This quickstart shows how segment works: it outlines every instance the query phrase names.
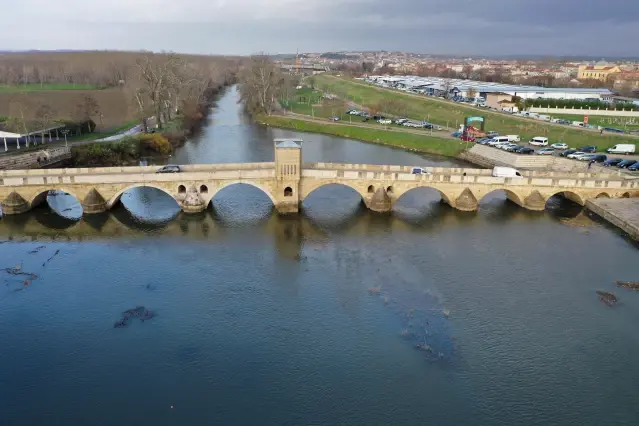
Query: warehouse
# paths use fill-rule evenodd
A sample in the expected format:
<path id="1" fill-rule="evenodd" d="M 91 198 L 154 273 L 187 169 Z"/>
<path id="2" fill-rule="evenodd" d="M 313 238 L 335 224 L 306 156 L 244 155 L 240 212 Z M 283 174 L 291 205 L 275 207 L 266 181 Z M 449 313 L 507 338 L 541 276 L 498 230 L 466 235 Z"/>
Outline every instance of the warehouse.
<path id="1" fill-rule="evenodd" d="M 447 92 L 449 97 L 468 97 L 469 90 L 484 98 L 490 93 L 503 93 L 513 96 L 517 96 L 523 99 L 535 99 L 539 98 L 550 99 L 601 100 L 612 95 L 609 89 L 571 88 L 549 88 L 538 86 L 531 86 L 515 85 L 467 80 L 432 77 L 402 76 L 372 76 L 365 79 L 369 82 L 377 85 L 436 96 L 445 96 Z"/>

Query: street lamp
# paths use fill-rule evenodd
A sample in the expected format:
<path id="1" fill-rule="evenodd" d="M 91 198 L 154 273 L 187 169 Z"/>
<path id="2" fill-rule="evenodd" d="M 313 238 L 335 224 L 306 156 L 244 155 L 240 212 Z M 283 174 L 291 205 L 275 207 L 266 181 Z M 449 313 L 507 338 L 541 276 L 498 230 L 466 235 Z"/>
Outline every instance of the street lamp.
<path id="1" fill-rule="evenodd" d="M 65 147 L 68 148 L 67 134 L 69 133 L 69 130 L 67 129 L 63 130 L 60 132 L 64 135 L 65 141 Z"/>

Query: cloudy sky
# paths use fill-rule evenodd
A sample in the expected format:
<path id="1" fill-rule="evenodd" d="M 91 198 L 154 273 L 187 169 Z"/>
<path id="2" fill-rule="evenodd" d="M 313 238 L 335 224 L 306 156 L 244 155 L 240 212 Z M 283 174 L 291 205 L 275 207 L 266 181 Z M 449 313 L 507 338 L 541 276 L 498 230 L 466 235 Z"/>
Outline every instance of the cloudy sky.
<path id="1" fill-rule="evenodd" d="M 187 53 L 247 54 L 256 52 L 285 53 L 300 51 L 376 50 L 398 50 L 422 53 L 471 55 L 530 54 L 613 56 L 639 56 L 639 0 L 302 0 L 0 0 L 3 28 L 0 43 L 1 50 L 48 49 L 70 49 L 169 50 Z"/>

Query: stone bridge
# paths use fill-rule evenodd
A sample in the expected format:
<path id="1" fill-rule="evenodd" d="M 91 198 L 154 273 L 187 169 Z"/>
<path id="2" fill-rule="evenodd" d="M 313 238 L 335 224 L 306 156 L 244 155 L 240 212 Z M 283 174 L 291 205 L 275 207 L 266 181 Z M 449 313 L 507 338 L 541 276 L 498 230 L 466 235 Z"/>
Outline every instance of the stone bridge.
<path id="1" fill-rule="evenodd" d="M 337 184 L 348 186 L 360 194 L 367 208 L 379 212 L 388 212 L 399 198 L 408 191 L 419 188 L 432 188 L 438 191 L 444 201 L 454 208 L 465 211 L 475 211 L 482 198 L 493 191 L 503 191 L 511 201 L 529 210 L 543 210 L 548 199 L 557 193 L 583 206 L 588 199 L 600 197 L 618 198 L 639 196 L 639 180 L 630 180 L 614 174 L 563 173 L 534 171 L 523 172 L 523 178 L 508 178 L 492 177 L 490 169 L 450 168 L 427 168 L 432 174 L 411 174 L 412 167 L 360 164 L 302 163 L 301 141 L 275 140 L 275 162 L 230 164 L 184 165 L 181 173 L 169 174 L 156 173 L 157 167 L 132 167 L 20 170 L 0 171 L 0 197 L 3 214 L 17 214 L 25 212 L 45 201 L 49 191 L 56 190 L 71 194 L 80 200 L 85 214 L 105 212 L 118 203 L 123 193 L 132 188 L 144 186 L 156 188 L 172 196 L 185 213 L 196 213 L 205 210 L 217 192 L 226 187 L 239 183 L 251 185 L 260 189 L 271 199 L 276 210 L 284 214 L 298 212 L 304 199 L 317 189 L 326 185 Z"/>

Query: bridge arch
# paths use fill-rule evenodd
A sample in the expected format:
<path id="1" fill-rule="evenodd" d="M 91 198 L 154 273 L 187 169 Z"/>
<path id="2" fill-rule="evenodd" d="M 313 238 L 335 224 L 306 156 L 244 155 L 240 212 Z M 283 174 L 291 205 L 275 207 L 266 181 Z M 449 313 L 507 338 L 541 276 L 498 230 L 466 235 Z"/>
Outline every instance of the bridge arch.
<path id="1" fill-rule="evenodd" d="M 50 191 L 56 191 L 63 192 L 72 196 L 81 204 L 82 203 L 82 199 L 76 195 L 73 191 L 70 191 L 64 188 L 51 188 L 37 193 L 29 199 L 29 206 L 32 208 L 37 206 L 47 201 L 47 197 Z"/>
<path id="2" fill-rule="evenodd" d="M 416 191 L 433 190 L 437 192 L 443 201 L 452 206 L 454 202 L 454 197 L 448 195 L 436 187 L 428 185 L 421 185 L 416 187 L 410 188 L 400 192 L 400 191 L 395 188 L 391 187 L 392 192 L 396 203 L 400 200 L 407 194 L 412 192 L 413 194 Z"/>
<path id="3" fill-rule="evenodd" d="M 324 187 L 331 186 L 341 186 L 346 187 L 351 189 L 361 196 L 363 200 L 368 196 L 372 196 L 376 189 L 374 185 L 365 185 L 363 190 L 354 185 L 347 182 L 323 182 L 309 189 L 304 190 L 300 197 L 300 201 L 307 199 L 310 195 L 319 189 Z M 373 192 L 369 192 L 372 188 Z"/>
<path id="4" fill-rule="evenodd" d="M 511 201 L 520 206 L 524 205 L 524 200 L 516 193 L 510 190 L 506 189 L 495 189 L 484 194 L 478 199 L 478 203 L 482 204 L 481 203 L 486 201 L 485 199 L 490 195 L 494 195 L 499 193 L 503 193 L 506 195 L 507 199 Z"/>
<path id="5" fill-rule="evenodd" d="M 222 190 L 229 187 L 234 185 L 243 184 L 251 186 L 256 188 L 262 191 L 271 201 L 275 205 L 277 204 L 275 198 L 270 189 L 260 184 L 248 181 L 241 181 L 236 181 L 226 182 L 222 185 L 217 187 L 213 187 L 213 185 L 200 185 L 202 186 L 206 186 L 207 192 L 200 191 L 200 195 L 205 202 L 207 207 L 209 203 L 212 203 L 216 195 Z"/>
<path id="6" fill-rule="evenodd" d="M 110 199 L 107 203 L 107 209 L 111 209 L 113 207 L 119 202 L 124 192 L 133 189 L 143 187 L 148 187 L 156 189 L 163 192 L 173 199 L 178 205 L 180 203 L 175 199 L 174 195 L 165 188 L 160 186 L 146 183 L 141 183 L 139 184 L 134 184 L 127 187 L 119 191 L 112 197 Z"/>
<path id="7" fill-rule="evenodd" d="M 569 200 L 574 202 L 584 207 L 585 203 L 584 197 L 577 193 L 572 191 L 568 191 L 562 190 L 563 191 L 551 192 L 546 198 L 546 203 L 552 197 L 556 195 L 560 195 Z"/>

